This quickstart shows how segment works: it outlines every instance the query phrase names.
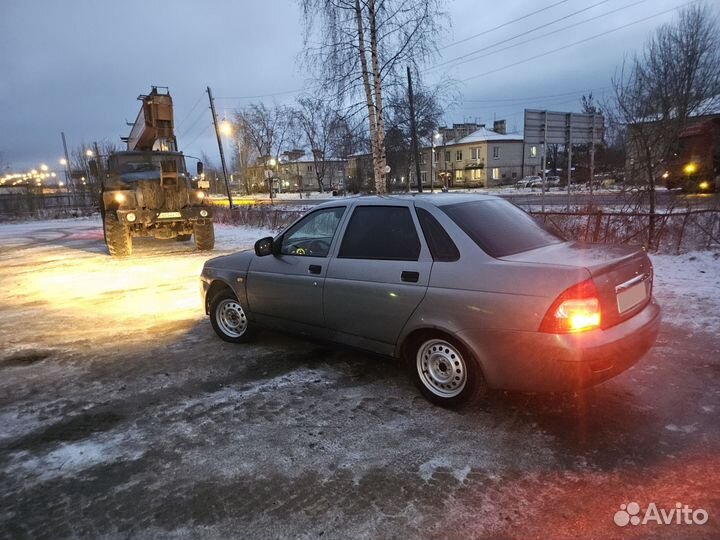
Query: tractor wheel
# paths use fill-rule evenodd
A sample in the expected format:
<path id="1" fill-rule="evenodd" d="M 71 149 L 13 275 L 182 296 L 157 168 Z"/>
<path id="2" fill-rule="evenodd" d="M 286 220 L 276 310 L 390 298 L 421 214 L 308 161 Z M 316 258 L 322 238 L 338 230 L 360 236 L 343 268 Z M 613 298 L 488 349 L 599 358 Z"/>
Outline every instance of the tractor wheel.
<path id="1" fill-rule="evenodd" d="M 106 214 L 104 222 L 104 230 L 106 246 L 110 255 L 120 257 L 132 255 L 132 238 L 129 229 L 113 215 Z"/>
<path id="2" fill-rule="evenodd" d="M 215 239 L 213 223 L 209 220 L 206 220 L 202 222 L 196 222 L 194 226 L 194 233 L 195 245 L 198 250 L 203 251 L 212 250 L 214 247 Z"/>

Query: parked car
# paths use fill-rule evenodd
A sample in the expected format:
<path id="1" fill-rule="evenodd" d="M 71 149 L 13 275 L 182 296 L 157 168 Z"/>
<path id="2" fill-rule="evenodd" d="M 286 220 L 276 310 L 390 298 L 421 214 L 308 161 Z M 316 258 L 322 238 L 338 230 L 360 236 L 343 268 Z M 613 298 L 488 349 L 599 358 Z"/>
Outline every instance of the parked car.
<path id="1" fill-rule="evenodd" d="M 268 327 L 355 347 L 402 359 L 423 395 L 434 403 L 451 406 L 482 394 L 487 387 L 526 391 L 573 389 L 605 381 L 633 365 L 654 343 L 660 323 L 660 308 L 652 296 L 653 268 L 645 252 L 625 246 L 603 246 L 563 240 L 545 229 L 524 211 L 500 198 L 483 195 L 364 197 L 325 203 L 316 207 L 276 236 L 259 239 L 254 249 L 207 260 L 201 275 L 203 302 L 216 334 L 225 341 L 241 343 L 250 339 L 258 328 Z"/>
<path id="2" fill-rule="evenodd" d="M 519 188 L 523 188 L 530 187 L 534 182 L 541 181 L 541 177 L 537 176 L 525 176 L 520 180 L 516 182 L 515 186 Z"/>
<path id="3" fill-rule="evenodd" d="M 558 187 L 561 186 L 561 181 L 559 176 L 548 176 L 545 181 L 545 185 L 547 189 L 554 187 Z M 542 188 L 542 178 L 539 177 L 538 180 L 533 181 L 530 186 L 532 188 Z"/>

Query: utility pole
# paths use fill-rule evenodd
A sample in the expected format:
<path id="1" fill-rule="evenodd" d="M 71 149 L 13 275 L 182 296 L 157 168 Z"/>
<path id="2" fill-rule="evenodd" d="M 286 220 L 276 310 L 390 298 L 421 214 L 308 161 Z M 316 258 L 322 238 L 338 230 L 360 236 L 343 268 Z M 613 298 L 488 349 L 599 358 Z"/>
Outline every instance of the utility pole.
<path id="1" fill-rule="evenodd" d="M 65 167 L 66 185 L 69 194 L 73 189 L 72 182 L 71 167 L 69 155 L 67 146 L 66 139 L 64 132 L 61 132 L 61 136 L 63 145 L 65 160 Z"/>
<path id="2" fill-rule="evenodd" d="M 214 127 L 217 139 L 221 161 L 222 170 L 227 192 L 228 199 L 230 208 L 233 208 L 233 204 L 226 164 L 222 142 L 218 124 L 214 101 L 210 87 L 208 85 L 207 90 L 209 98 L 210 106 L 212 114 Z"/>
<path id="3" fill-rule="evenodd" d="M 418 192 L 422 192 L 423 190 L 421 178 L 420 161 L 419 147 L 418 143 L 413 92 L 410 67 L 407 65 L 408 94 L 409 98 L 410 114 L 411 134 L 412 148 L 415 165 L 416 178 L 418 185 Z"/>

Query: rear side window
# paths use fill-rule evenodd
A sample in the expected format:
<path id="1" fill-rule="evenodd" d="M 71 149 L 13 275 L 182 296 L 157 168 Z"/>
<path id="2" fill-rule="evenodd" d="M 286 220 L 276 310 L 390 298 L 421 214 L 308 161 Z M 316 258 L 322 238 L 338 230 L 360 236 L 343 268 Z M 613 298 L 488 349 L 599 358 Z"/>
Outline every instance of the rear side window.
<path id="1" fill-rule="evenodd" d="M 459 250 L 446 231 L 430 212 L 421 208 L 416 208 L 419 221 L 433 258 L 436 261 L 450 262 L 458 260 L 460 256 Z"/>
<path id="2" fill-rule="evenodd" d="M 409 208 L 405 207 L 379 206 L 357 206 L 354 211 L 345 232 L 338 255 L 339 258 L 401 260 L 414 261 L 418 259 L 421 247 L 416 228 L 411 216 Z"/>
<path id="3" fill-rule="evenodd" d="M 505 200 L 494 199 L 454 204 L 440 207 L 476 244 L 492 257 L 501 257 L 533 249 L 562 241 L 559 237 L 546 230 L 527 213 Z"/>

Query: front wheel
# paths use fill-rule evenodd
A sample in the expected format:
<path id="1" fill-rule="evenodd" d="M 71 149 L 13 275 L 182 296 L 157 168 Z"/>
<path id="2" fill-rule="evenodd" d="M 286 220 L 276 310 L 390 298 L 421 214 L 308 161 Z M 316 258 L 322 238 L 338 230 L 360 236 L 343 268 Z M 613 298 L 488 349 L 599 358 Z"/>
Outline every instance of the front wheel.
<path id="1" fill-rule="evenodd" d="M 208 220 L 195 223 L 194 228 L 195 245 L 198 250 L 203 251 L 214 249 L 215 239 L 213 223 Z"/>
<path id="2" fill-rule="evenodd" d="M 408 349 L 407 363 L 415 383 L 425 398 L 433 403 L 446 407 L 456 407 L 467 402 L 477 400 L 485 393 L 486 387 L 479 364 L 463 345 L 450 337 L 440 334 L 423 336 L 412 343 Z"/>
<path id="3" fill-rule="evenodd" d="M 211 301 L 209 312 L 212 326 L 217 335 L 224 340 L 233 343 L 240 343 L 248 341 L 252 336 L 252 326 L 243 307 L 235 295 L 229 288 L 217 294 Z"/>
<path id="4" fill-rule="evenodd" d="M 116 216 L 110 214 L 106 214 L 104 220 L 104 232 L 105 240 L 108 252 L 111 256 L 128 256 L 132 254 L 132 237 L 130 231 L 122 222 L 118 220 Z"/>

